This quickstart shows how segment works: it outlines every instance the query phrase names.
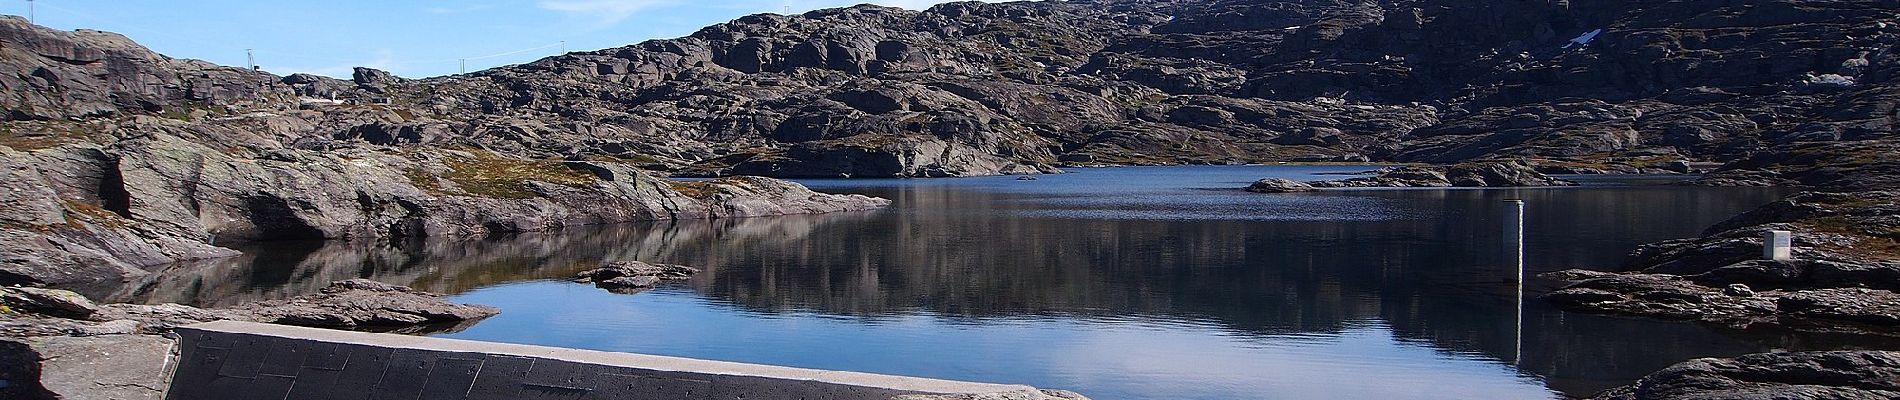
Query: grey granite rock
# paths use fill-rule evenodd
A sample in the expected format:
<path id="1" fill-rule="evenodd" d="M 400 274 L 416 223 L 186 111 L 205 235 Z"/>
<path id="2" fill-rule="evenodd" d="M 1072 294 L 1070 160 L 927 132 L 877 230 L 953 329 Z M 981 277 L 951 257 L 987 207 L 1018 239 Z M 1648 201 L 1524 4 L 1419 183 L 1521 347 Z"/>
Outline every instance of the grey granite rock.
<path id="1" fill-rule="evenodd" d="M 579 283 L 592 283 L 599 287 L 618 293 L 627 294 L 636 293 L 655 286 L 666 280 L 681 280 L 688 279 L 701 270 L 685 266 L 669 264 L 652 264 L 636 261 L 608 262 L 597 268 L 576 273 L 573 280 Z"/>
<path id="2" fill-rule="evenodd" d="M 1608 390 L 1591 398 L 1597 400 L 1655 400 L 1678 399 L 1722 400 L 1769 399 L 1816 399 L 1867 400 L 1900 398 L 1900 353 L 1881 351 L 1832 351 L 1828 352 L 1765 353 L 1726 359 L 1708 358 L 1685 361 L 1645 377 L 1635 384 Z"/>
<path id="3" fill-rule="evenodd" d="M 1257 181 L 1246 188 L 1247 191 L 1259 193 L 1284 193 L 1307 192 L 1315 191 L 1318 189 L 1306 183 L 1282 178 L 1268 178 Z"/>
<path id="4" fill-rule="evenodd" d="M 1527 163 L 1515 161 L 1501 162 L 1478 162 L 1439 167 L 1435 166 L 1426 167 L 1412 166 L 1386 168 L 1374 172 L 1373 176 L 1338 180 L 1311 182 L 1310 186 L 1326 188 L 1405 187 L 1462 187 L 1467 188 L 1490 187 L 1525 187 L 1572 186 L 1576 183 L 1552 177 L 1538 171 Z"/>

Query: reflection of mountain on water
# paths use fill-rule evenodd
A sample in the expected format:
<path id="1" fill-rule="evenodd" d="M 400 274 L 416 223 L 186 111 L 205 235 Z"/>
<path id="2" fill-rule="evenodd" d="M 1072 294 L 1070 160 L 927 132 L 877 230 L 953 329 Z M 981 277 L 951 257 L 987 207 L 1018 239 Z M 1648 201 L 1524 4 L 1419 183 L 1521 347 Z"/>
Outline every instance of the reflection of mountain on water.
<path id="1" fill-rule="evenodd" d="M 1247 336 L 1343 331 L 1366 320 L 1384 320 L 1401 339 L 1430 343 L 1449 352 L 1485 355 L 1508 363 L 1520 359 L 1525 371 L 1549 378 L 1555 388 L 1581 394 L 1624 382 L 1681 360 L 1715 354 L 1736 354 L 1765 350 L 1761 342 L 1729 337 L 1694 325 L 1561 314 L 1529 298 L 1520 330 L 1510 270 L 1504 268 L 1493 205 L 1505 198 L 1525 198 L 1532 202 L 1531 273 L 1581 266 L 1612 267 L 1636 244 L 1683 235 L 1774 198 L 1772 191 L 1715 191 L 1684 193 L 1680 188 L 1540 191 L 1400 191 L 1352 193 L 1394 201 L 1365 203 L 1408 208 L 1382 211 L 1401 218 L 1343 223 L 1303 217 L 1269 221 L 1225 220 L 1018 218 L 996 209 L 1044 207 L 1033 199 L 932 187 L 909 187 L 872 194 L 899 199 L 912 213 L 881 216 L 852 229 L 823 229 L 801 239 L 761 236 L 716 243 L 683 244 L 667 260 L 723 267 L 692 282 L 702 294 L 757 312 L 811 311 L 860 316 L 903 314 L 919 310 L 973 320 L 1052 314 L 1111 319 L 1135 315 L 1215 321 Z"/>
<path id="2" fill-rule="evenodd" d="M 1510 271 L 1503 267 L 1493 206 L 1504 198 L 1526 198 L 1532 203 L 1529 257 L 1532 273 L 1573 267 L 1612 266 L 1635 244 L 1694 233 L 1704 226 L 1773 199 L 1774 191 L 1667 188 L 1501 191 L 1373 191 L 1299 197 L 1301 203 L 1336 201 L 1354 206 L 1288 210 L 1284 199 L 1247 194 L 1221 198 L 1220 212 L 1310 213 L 1205 218 L 1208 209 L 1152 207 L 1125 219 L 1063 217 L 1073 198 L 966 190 L 948 184 L 859 188 L 895 201 L 901 208 L 878 212 L 633 225 L 457 242 L 288 244 L 256 249 L 244 257 L 176 268 L 162 277 L 115 288 L 109 298 L 146 302 L 176 302 L 216 305 L 310 293 L 334 280 L 363 277 L 451 294 L 510 281 L 560 278 L 610 259 L 689 264 L 706 270 L 688 284 L 700 295 L 755 313 L 806 311 L 877 319 L 925 312 L 967 321 L 1055 317 L 1117 320 L 1136 317 L 1217 322 L 1238 336 L 1269 340 L 1276 335 L 1341 332 L 1379 320 L 1401 340 L 1511 362 L 1572 394 L 1621 383 L 1685 358 L 1764 351 L 1764 342 L 1724 336 L 1693 325 L 1583 316 L 1552 311 L 1530 298 L 1520 330 Z M 1799 347 L 1801 338 L 1769 338 L 1773 345 Z M 1194 218 L 1149 217 L 1170 211 L 1191 214 Z M 1343 223 L 1326 213 L 1351 211 Z M 1080 207 L 1113 209 L 1098 200 Z"/>
<path id="3" fill-rule="evenodd" d="M 724 240 L 754 236 L 800 237 L 829 221 L 863 219 L 868 213 L 838 213 L 818 215 L 628 224 L 547 233 L 500 236 L 476 240 L 427 240 L 392 242 L 285 242 L 261 244 L 242 249 L 244 256 L 175 265 L 160 273 L 117 286 L 74 288 L 92 296 L 116 302 L 171 303 L 213 306 L 292 297 L 316 292 L 333 281 L 360 277 L 441 293 L 452 294 L 499 283 L 540 279 L 563 279 L 607 260 L 662 260 L 677 244 Z"/>

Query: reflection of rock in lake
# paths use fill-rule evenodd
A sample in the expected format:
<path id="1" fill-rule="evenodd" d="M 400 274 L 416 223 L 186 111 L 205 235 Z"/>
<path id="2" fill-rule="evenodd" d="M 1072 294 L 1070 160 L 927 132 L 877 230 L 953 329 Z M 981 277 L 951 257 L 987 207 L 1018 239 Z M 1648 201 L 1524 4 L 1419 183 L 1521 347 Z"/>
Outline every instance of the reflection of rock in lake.
<path id="1" fill-rule="evenodd" d="M 384 242 L 282 242 L 248 248 L 240 257 L 180 264 L 124 284 L 70 288 L 106 302 L 176 303 L 206 306 L 228 305 L 315 293 L 333 281 L 361 278 L 409 286 L 432 292 L 453 294 L 487 285 L 529 279 L 564 279 L 581 270 L 595 267 L 606 260 L 664 259 L 677 243 L 764 236 L 797 239 L 827 223 L 867 218 L 866 212 L 775 217 L 626 224 L 549 233 L 508 235 L 474 240 L 428 240 Z"/>
<path id="2" fill-rule="evenodd" d="M 1807 336 L 1723 337 L 1698 326 L 1558 313 L 1537 301 L 1526 305 L 1522 344 L 1513 330 L 1513 292 L 1494 283 L 1508 280 L 1492 250 L 1451 243 L 1496 243 L 1495 223 L 1464 213 L 1468 204 L 1494 205 L 1503 197 L 1528 199 L 1541 226 L 1583 226 L 1613 241 L 1575 246 L 1531 247 L 1531 265 L 1594 265 L 1618 261 L 1621 251 L 1654 239 L 1653 226 L 1702 226 L 1778 197 L 1772 191 L 1667 187 L 1576 191 L 1392 191 L 1294 196 L 1322 200 L 1332 197 L 1385 205 L 1388 218 L 1358 221 L 1292 219 L 1276 221 L 1026 218 L 1018 211 L 1061 211 L 1100 206 L 1028 201 L 1018 195 L 923 184 L 868 193 L 892 199 L 905 208 L 882 212 L 632 225 L 490 239 L 308 248 L 298 252 L 255 252 L 240 263 L 180 270 L 174 279 L 141 281 L 118 292 L 143 302 L 174 301 L 216 303 L 283 297 L 312 292 L 329 280 L 362 276 L 436 292 L 457 293 L 493 284 L 530 279 L 565 279 L 610 259 L 677 263 L 706 269 L 683 284 L 718 306 L 765 313 L 804 311 L 874 320 L 923 314 L 966 322 L 1047 318 L 1116 321 L 1145 318 L 1204 322 L 1232 332 L 1233 340 L 1267 343 L 1284 337 L 1359 331 L 1386 332 L 1401 341 L 1427 343 L 1450 354 L 1508 361 L 1518 347 L 1525 349 L 1517 368 L 1544 377 L 1557 389 L 1584 394 L 1617 385 L 1687 358 L 1760 352 L 1768 348 L 1814 349 L 1841 343 L 1831 338 Z M 1236 192 L 1238 198 L 1276 198 Z M 1045 178 L 1039 186 L 1058 185 L 1060 180 Z"/>

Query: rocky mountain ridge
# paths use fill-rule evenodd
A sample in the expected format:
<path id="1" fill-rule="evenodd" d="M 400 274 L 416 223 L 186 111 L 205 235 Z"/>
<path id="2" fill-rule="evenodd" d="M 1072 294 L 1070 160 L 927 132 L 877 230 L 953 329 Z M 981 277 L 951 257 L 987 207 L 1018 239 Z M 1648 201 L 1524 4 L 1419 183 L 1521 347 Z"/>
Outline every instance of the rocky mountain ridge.
<path id="1" fill-rule="evenodd" d="M 699 175 L 754 174 L 777 176 L 949 176 L 1044 172 L 1057 165 L 1223 163 L 1289 161 L 1387 161 L 1445 163 L 1490 158 L 1526 158 L 1571 171 L 1661 171 L 1676 161 L 1727 161 L 1795 143 L 1883 140 L 1893 135 L 1891 78 L 1898 62 L 1891 51 L 1900 34 L 1892 1 L 1636 2 L 1271 1 L 1100 0 L 945 4 L 920 12 L 872 6 L 817 11 L 795 16 L 760 14 L 707 28 L 687 37 L 562 56 L 463 76 L 395 81 L 369 71 L 359 76 L 384 99 L 513 124 L 507 134 L 490 127 L 463 127 L 455 137 L 547 156 L 605 155 L 650 161 L 649 167 Z M 521 120 L 587 125 L 570 140 L 545 140 L 568 133 L 559 125 L 518 125 Z M 1599 29 L 1601 34 L 1580 45 L 1581 35 Z M 448 139 L 421 135 L 416 144 Z"/>
<path id="2" fill-rule="evenodd" d="M 122 79 L 93 82 L 57 68 L 21 69 L 9 87 L 59 88 L 56 95 L 26 94 L 4 106 L 15 121 L 145 113 L 213 117 L 264 107 L 302 107 L 316 112 L 312 134 L 292 139 L 308 148 L 365 143 L 393 147 L 478 146 L 509 154 L 552 159 L 608 158 L 678 174 L 801 177 L 922 177 L 1052 172 L 1057 165 L 1226 163 L 1289 161 L 1387 161 L 1444 163 L 1493 158 L 1526 158 L 1556 172 L 1658 172 L 1681 160 L 1725 162 L 1800 144 L 1891 140 L 1893 130 L 1894 43 L 1900 40 L 1900 19 L 1891 0 L 1727 2 L 1688 0 L 1652 2 L 1469 2 L 1430 0 L 1093 0 L 996 3 L 947 3 L 920 12 L 869 5 L 791 15 L 759 14 L 706 28 L 687 37 L 560 55 L 530 63 L 447 77 L 408 80 L 363 68 L 349 81 L 306 75 L 280 77 L 169 59 Z M 76 40 L 91 47 L 136 46 L 96 31 Z M 49 59 L 79 61 L 97 58 L 87 51 L 59 51 Z M 163 81 L 171 71 L 191 79 Z"/>
<path id="3" fill-rule="evenodd" d="M 1464 2 L 1425 0 L 1094 0 L 999 3 L 948 3 L 923 11 L 867 6 L 740 18 L 693 34 L 449 77 L 405 79 L 363 68 L 347 81 L 309 75 L 279 76 L 158 55 L 122 36 L 98 31 L 60 32 L 0 17 L 1 159 L 12 187 L 5 226 L 7 282 L 80 281 L 136 273 L 141 265 L 230 254 L 214 241 L 489 234 L 644 219 L 746 216 L 862 209 L 881 204 L 873 199 L 824 196 L 774 181 L 746 177 L 687 184 L 656 178 L 657 174 L 855 177 L 920 177 L 1053 172 L 1058 165 L 1343 161 L 1451 162 L 1492 159 L 1520 160 L 1548 172 L 1678 171 L 1696 161 L 1733 161 L 1702 184 L 1799 184 L 1843 192 L 1892 182 L 1892 163 L 1878 154 L 1894 146 L 1900 14 L 1894 0 L 1725 2 Z"/>

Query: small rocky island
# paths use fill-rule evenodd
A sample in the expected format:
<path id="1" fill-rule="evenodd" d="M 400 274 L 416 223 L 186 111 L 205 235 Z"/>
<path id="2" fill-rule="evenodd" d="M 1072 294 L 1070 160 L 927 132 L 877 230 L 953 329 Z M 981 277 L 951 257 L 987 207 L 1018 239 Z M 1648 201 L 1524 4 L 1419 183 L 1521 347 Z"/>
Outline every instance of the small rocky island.
<path id="1" fill-rule="evenodd" d="M 573 281 L 579 283 L 592 283 L 601 288 L 620 294 L 632 294 L 649 289 L 666 280 L 684 280 L 700 272 L 699 269 L 681 265 L 665 264 L 652 264 L 636 261 L 620 261 L 607 263 L 598 268 L 582 271 L 574 276 Z"/>
<path id="2" fill-rule="evenodd" d="M 1311 182 L 1302 182 L 1281 178 L 1270 178 L 1259 180 L 1245 190 L 1258 193 L 1278 193 L 1309 192 L 1325 188 L 1478 188 L 1575 186 L 1575 183 L 1544 174 L 1527 163 L 1518 161 L 1464 163 L 1445 166 L 1403 166 L 1382 168 L 1365 177 Z"/>

